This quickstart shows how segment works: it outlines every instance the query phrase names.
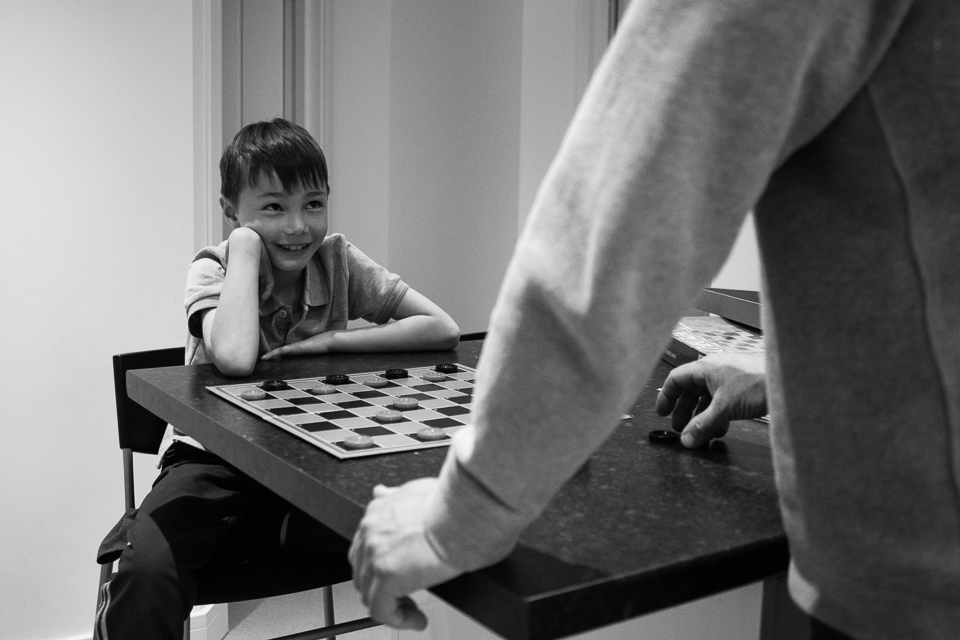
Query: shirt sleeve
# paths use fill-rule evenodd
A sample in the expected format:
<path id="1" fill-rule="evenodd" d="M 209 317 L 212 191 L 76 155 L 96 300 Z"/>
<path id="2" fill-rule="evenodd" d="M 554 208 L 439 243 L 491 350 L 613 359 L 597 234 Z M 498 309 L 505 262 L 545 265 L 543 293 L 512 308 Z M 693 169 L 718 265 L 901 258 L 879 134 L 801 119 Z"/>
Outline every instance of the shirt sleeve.
<path id="1" fill-rule="evenodd" d="M 465 572 L 504 558 L 551 498 L 610 434 L 649 375 L 676 322 L 723 264 L 741 224 L 780 162 L 828 126 L 875 69 L 910 4 L 909 0 L 795 3 L 766 0 L 683 0 L 672 2 L 633 0 L 581 103 L 559 151 L 542 184 L 510 264 L 496 304 L 478 370 L 473 426 L 455 435 L 426 518 L 426 537 L 443 560 Z"/>
<path id="2" fill-rule="evenodd" d="M 222 290 L 225 277 L 223 254 L 223 244 L 219 247 L 208 247 L 202 250 L 195 256 L 188 269 L 185 297 L 185 306 L 188 322 L 188 329 L 191 336 L 198 339 L 203 338 L 199 312 L 208 309 L 218 306 L 220 294 Z"/>
<path id="3" fill-rule="evenodd" d="M 409 287 L 398 275 L 389 271 L 370 258 L 359 249 L 344 239 L 344 252 L 348 283 L 349 319 L 361 318 L 375 324 L 384 324 L 390 320 Z"/>

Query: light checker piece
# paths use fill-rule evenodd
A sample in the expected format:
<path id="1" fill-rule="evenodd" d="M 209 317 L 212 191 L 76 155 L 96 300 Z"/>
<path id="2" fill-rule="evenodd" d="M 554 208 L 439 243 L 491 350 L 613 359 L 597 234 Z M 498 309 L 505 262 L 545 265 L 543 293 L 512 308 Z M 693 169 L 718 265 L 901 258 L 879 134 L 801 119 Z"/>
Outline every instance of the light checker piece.
<path id="1" fill-rule="evenodd" d="M 476 374 L 472 368 L 457 364 L 339 375 L 322 376 L 292 380 L 255 382 L 243 384 L 208 386 L 209 391 L 326 451 L 342 459 L 446 446 L 455 432 L 471 423 L 473 390 Z M 351 448 L 357 440 L 365 440 L 365 448 Z M 451 371 L 436 381 L 439 368 Z M 336 379 L 336 384 L 328 385 L 330 379 Z"/>

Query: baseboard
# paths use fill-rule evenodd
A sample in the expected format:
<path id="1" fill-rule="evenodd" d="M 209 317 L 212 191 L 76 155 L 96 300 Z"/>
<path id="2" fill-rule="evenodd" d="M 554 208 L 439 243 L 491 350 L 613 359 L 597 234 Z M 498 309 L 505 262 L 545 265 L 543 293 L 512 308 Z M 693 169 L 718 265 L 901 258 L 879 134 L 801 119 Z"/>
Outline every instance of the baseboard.
<path id="1" fill-rule="evenodd" d="M 228 614 L 226 604 L 196 606 L 191 613 L 191 640 L 221 640 L 226 636 L 228 629 Z M 66 638 L 62 640 L 92 640 L 92 632 L 87 634 Z"/>

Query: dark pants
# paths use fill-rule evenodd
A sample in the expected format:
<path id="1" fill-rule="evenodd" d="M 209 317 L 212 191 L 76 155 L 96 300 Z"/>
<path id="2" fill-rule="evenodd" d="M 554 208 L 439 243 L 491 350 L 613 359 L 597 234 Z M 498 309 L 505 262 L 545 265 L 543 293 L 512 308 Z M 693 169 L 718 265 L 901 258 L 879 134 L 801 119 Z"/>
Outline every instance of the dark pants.
<path id="1" fill-rule="evenodd" d="M 181 443 L 175 443 L 164 456 L 162 470 L 151 491 L 145 498 L 127 535 L 128 546 L 122 551 L 116 576 L 104 589 L 102 603 L 98 609 L 94 639 L 179 640 L 183 635 L 183 624 L 197 600 L 198 591 L 197 572 L 210 564 L 235 563 L 280 559 L 292 551 L 282 538 L 292 523 L 307 524 L 308 536 L 300 525 L 294 537 L 311 545 L 309 551 L 319 553 L 346 552 L 349 542 L 308 518 L 289 504 L 216 456 Z"/>

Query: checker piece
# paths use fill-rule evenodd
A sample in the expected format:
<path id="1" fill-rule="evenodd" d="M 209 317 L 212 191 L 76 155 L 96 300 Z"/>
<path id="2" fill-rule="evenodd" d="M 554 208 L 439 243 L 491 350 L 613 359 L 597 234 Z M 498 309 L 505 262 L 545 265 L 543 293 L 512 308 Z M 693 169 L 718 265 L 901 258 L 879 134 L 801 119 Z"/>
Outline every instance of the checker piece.
<path id="1" fill-rule="evenodd" d="M 343 447 L 350 449 L 366 449 L 374 446 L 373 440 L 369 436 L 355 435 L 347 438 L 340 443 Z"/>
<path id="2" fill-rule="evenodd" d="M 265 399 L 268 395 L 261 389 L 248 389 L 250 390 L 245 390 L 240 393 L 240 397 L 245 400 L 255 401 Z"/>
<path id="3" fill-rule="evenodd" d="M 425 441 L 434 441 L 443 439 L 447 437 L 446 433 L 440 429 L 433 427 L 425 427 L 417 431 L 416 435 L 418 439 Z"/>
<path id="4" fill-rule="evenodd" d="M 399 397 L 393 400 L 392 406 L 399 411 L 403 411 L 417 409 L 419 405 L 419 401 L 415 398 L 409 397 Z"/>
<path id="5" fill-rule="evenodd" d="M 332 385 L 328 384 L 319 384 L 315 386 L 305 390 L 312 395 L 327 395 L 332 394 L 337 392 L 336 387 Z"/>
<path id="6" fill-rule="evenodd" d="M 399 422 L 402 418 L 401 412 L 396 410 L 382 410 L 374 415 L 374 419 L 383 423 L 390 423 Z"/>
<path id="7" fill-rule="evenodd" d="M 365 378 L 363 381 L 363 384 L 370 387 L 375 388 L 381 388 L 386 386 L 390 383 L 386 378 L 376 375 Z"/>
<path id="8" fill-rule="evenodd" d="M 661 444 L 666 444 L 676 442 L 681 438 L 676 432 L 663 430 L 654 430 L 649 432 L 648 438 L 650 442 Z"/>

